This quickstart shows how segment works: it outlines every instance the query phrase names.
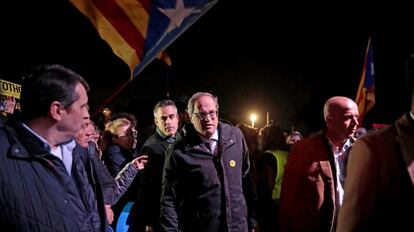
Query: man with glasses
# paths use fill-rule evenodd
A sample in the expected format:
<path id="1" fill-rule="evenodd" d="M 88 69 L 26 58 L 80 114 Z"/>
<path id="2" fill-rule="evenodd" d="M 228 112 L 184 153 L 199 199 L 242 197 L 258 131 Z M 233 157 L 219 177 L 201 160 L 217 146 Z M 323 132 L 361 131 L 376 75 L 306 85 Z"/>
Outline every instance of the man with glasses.
<path id="1" fill-rule="evenodd" d="M 215 231 L 219 232 L 230 231 L 238 232 L 252 230 L 257 225 L 253 217 L 251 206 L 255 197 L 251 176 L 248 149 L 241 131 L 237 128 L 225 123 L 219 122 L 218 117 L 218 111 L 219 107 L 217 97 L 205 92 L 197 92 L 189 100 L 187 110 L 190 117 L 190 123 L 184 127 L 180 137 L 167 151 L 162 182 L 161 207 L 161 231 Z"/>
<path id="2" fill-rule="evenodd" d="M 161 192 L 161 180 L 165 157 L 165 153 L 169 145 L 175 141 L 179 122 L 179 118 L 176 105 L 172 100 L 160 100 L 155 106 L 153 112 L 154 118 L 154 122 L 156 126 L 156 130 L 145 142 L 139 153 L 141 155 L 148 155 L 149 159 L 149 162 L 145 170 L 140 176 L 137 191 L 138 191 L 136 203 L 134 206 L 133 213 L 135 220 L 135 229 L 132 231 L 159 231 L 159 217 L 160 209 L 159 204 Z"/>

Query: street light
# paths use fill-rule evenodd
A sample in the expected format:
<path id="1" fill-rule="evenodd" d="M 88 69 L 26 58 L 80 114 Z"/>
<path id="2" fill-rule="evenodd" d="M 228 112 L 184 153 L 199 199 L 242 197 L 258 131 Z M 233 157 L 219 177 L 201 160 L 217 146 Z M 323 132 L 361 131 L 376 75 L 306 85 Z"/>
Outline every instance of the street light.
<path id="1" fill-rule="evenodd" d="M 252 124 L 252 128 L 256 128 L 254 126 L 254 124 L 257 118 L 257 115 L 254 113 L 250 115 L 250 117 Z"/>

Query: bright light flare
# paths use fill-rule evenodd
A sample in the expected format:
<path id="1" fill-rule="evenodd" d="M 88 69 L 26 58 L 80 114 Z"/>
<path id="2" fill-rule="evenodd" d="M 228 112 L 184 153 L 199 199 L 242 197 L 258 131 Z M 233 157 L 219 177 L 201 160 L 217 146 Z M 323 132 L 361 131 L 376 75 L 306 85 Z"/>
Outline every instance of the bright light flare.
<path id="1" fill-rule="evenodd" d="M 251 123 L 252 127 L 252 128 L 256 127 L 254 126 L 255 122 L 257 119 L 257 115 L 254 113 L 253 112 L 250 116 L 250 118 L 252 125 Z"/>

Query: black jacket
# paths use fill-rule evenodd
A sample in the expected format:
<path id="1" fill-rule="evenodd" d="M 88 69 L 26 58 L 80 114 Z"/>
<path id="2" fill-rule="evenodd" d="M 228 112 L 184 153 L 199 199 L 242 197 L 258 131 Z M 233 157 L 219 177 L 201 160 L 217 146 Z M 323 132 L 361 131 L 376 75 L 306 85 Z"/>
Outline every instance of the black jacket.
<path id="1" fill-rule="evenodd" d="M 199 136 L 191 124 L 186 125 L 182 133 L 182 138 L 178 139 L 174 145 L 167 150 L 166 158 L 162 183 L 161 210 L 161 225 L 163 231 L 176 231 L 180 228 L 182 232 L 193 231 L 218 231 L 241 232 L 247 231 L 250 225 L 256 226 L 252 205 L 256 198 L 249 169 L 250 165 L 247 145 L 241 132 L 238 128 L 220 122 L 218 126 L 219 136 L 217 156 L 208 151 L 203 145 Z M 248 213 L 248 209 L 253 211 Z"/>
<path id="2" fill-rule="evenodd" d="M 146 140 L 140 152 L 140 155 L 148 155 L 149 161 L 145 168 L 141 174 L 138 185 L 136 203 L 134 206 L 133 213 L 135 220 L 135 227 L 136 231 L 144 231 L 146 225 L 151 225 L 155 231 L 159 231 L 160 200 L 161 190 L 161 181 L 165 158 L 165 153 L 169 145 L 167 141 L 167 137 L 163 137 L 158 133 L 162 133 L 157 131 Z"/>
<path id="3" fill-rule="evenodd" d="M 0 228 L 5 231 L 38 231 L 45 232 L 66 231 L 70 232 L 77 231 L 105 231 L 107 225 L 104 207 L 103 190 L 109 193 L 115 191 L 114 181 L 106 181 L 103 186 L 99 172 L 104 168 L 101 162 L 95 162 L 88 154 L 86 149 L 76 146 L 72 153 L 73 158 L 72 173 L 68 174 L 62 161 L 50 153 L 50 148 L 20 124 L 18 124 L 13 128 L 6 126 L 0 128 Z M 106 199 L 110 204 L 114 197 L 109 194 Z"/>
<path id="4" fill-rule="evenodd" d="M 103 151 L 102 159 L 106 167 L 114 179 L 126 165 L 133 160 L 134 156 L 133 158 L 134 151 L 130 151 L 122 148 L 118 145 L 113 143 L 110 143 L 107 148 Z"/>

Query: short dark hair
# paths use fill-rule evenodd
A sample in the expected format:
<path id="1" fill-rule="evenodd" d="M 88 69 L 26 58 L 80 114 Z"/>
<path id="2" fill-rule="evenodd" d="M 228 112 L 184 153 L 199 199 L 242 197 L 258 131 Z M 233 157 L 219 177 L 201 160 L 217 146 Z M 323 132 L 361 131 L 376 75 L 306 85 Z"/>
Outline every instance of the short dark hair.
<path id="1" fill-rule="evenodd" d="M 409 58 L 406 64 L 406 68 L 405 73 L 406 83 L 409 90 L 412 96 L 414 96 L 414 53 L 412 53 Z"/>
<path id="2" fill-rule="evenodd" d="M 172 106 L 176 108 L 177 110 L 177 107 L 175 103 L 173 103 L 175 102 L 169 99 L 164 99 L 166 100 L 162 100 L 158 102 L 155 106 L 153 110 L 154 118 L 156 117 L 157 112 L 158 108 L 160 108 L 168 106 Z"/>
<path id="3" fill-rule="evenodd" d="M 47 115 L 52 102 L 54 101 L 58 101 L 66 108 L 70 106 L 80 97 L 75 93 L 75 88 L 78 83 L 82 84 L 86 91 L 89 91 L 89 85 L 80 75 L 69 69 L 60 65 L 54 64 L 42 64 L 31 69 L 22 77 L 22 89 L 20 102 L 21 106 L 21 114 L 23 119 L 27 120 Z"/>
<path id="4" fill-rule="evenodd" d="M 262 151 L 264 152 L 267 150 L 287 150 L 286 139 L 284 132 L 279 125 L 269 124 L 268 124 L 260 130 L 260 137 L 262 144 Z"/>

